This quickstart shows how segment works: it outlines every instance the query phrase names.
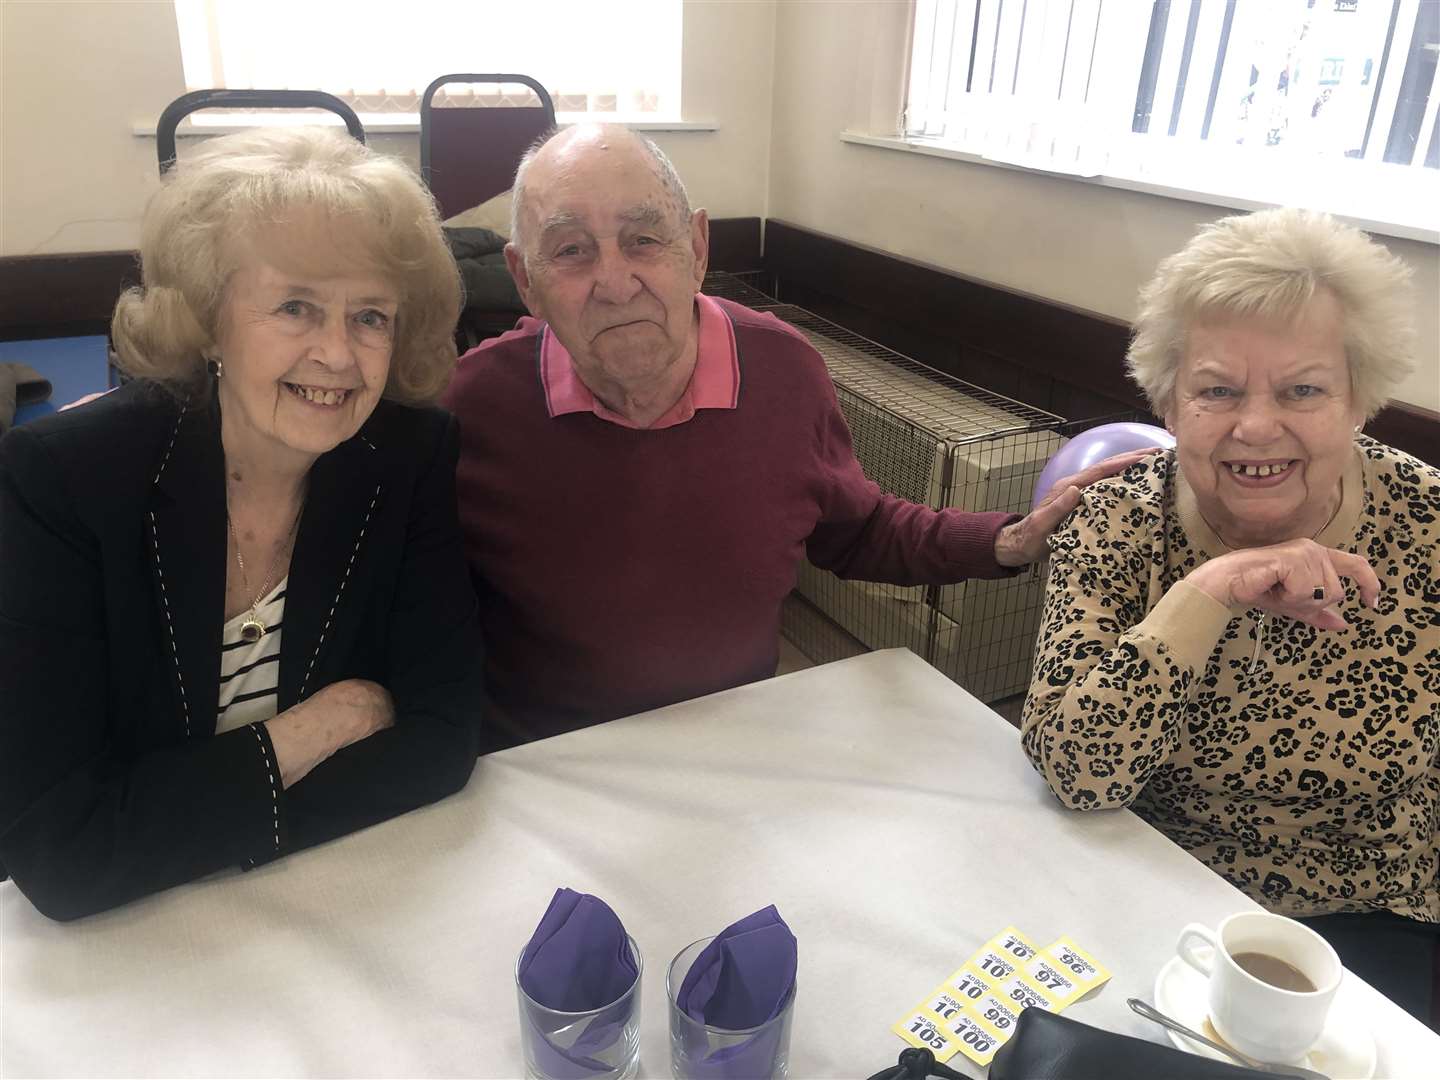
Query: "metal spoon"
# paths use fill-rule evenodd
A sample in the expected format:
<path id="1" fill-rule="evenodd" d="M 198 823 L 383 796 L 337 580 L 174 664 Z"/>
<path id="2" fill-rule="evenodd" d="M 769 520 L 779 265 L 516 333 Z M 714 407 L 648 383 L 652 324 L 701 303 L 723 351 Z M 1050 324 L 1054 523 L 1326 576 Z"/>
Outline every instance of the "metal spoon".
<path id="1" fill-rule="evenodd" d="M 1146 1002 L 1136 998 L 1128 998 L 1127 1003 L 1134 1012 L 1143 1017 L 1227 1056 L 1242 1065 L 1253 1070 L 1305 1080 L 1330 1080 L 1324 1074 L 1298 1065 L 1273 1064 L 1259 1061 L 1242 1054 L 1230 1047 L 1212 1040 L 1165 1015 Z"/>

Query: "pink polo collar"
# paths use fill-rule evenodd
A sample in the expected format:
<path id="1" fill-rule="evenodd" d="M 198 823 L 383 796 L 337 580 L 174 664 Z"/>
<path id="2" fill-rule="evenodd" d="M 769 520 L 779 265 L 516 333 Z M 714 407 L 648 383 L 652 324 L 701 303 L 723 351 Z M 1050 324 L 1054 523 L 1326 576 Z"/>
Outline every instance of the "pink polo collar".
<path id="1" fill-rule="evenodd" d="M 690 420 L 698 409 L 732 409 L 737 408 L 740 376 L 733 325 L 716 301 L 706 295 L 696 294 L 699 321 L 697 362 L 690 383 L 678 401 L 648 429 L 653 430 L 677 425 Z M 571 356 L 547 324 L 543 332 L 540 362 L 540 372 L 549 414 L 552 418 L 576 412 L 591 412 L 597 417 L 627 428 L 636 428 L 630 421 L 606 407 L 576 375 Z"/>

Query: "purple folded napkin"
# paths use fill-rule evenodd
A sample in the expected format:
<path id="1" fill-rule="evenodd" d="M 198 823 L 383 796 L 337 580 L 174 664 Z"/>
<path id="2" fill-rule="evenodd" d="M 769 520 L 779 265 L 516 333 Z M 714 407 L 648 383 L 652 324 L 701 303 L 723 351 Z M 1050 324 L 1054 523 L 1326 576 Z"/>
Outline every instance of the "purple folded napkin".
<path id="1" fill-rule="evenodd" d="M 721 931 L 694 961 L 683 980 L 675 1001 L 678 1008 L 700 1024 L 731 1030 L 746 1030 L 766 1023 L 781 1013 L 794 989 L 797 967 L 797 941 L 773 904 L 738 921 Z"/>
<path id="2" fill-rule="evenodd" d="M 522 1035 L 539 1074 L 552 1080 L 586 1080 L 614 1076 L 623 1065 L 626 1030 L 638 1013 L 638 994 L 627 995 L 639 977 L 637 958 L 631 951 L 623 925 L 611 908 L 598 898 L 563 887 L 557 890 L 533 935 L 522 952 L 517 973 L 521 990 L 543 1010 L 521 1003 Z M 582 1019 L 558 1014 L 592 1013 Z"/>
<path id="3" fill-rule="evenodd" d="M 554 1011 L 581 1012 L 596 1009 L 614 1002 L 632 987 L 639 972 L 620 919 L 606 903 L 595 896 L 559 888 L 521 956 L 518 973 L 521 988 L 537 1003 Z"/>

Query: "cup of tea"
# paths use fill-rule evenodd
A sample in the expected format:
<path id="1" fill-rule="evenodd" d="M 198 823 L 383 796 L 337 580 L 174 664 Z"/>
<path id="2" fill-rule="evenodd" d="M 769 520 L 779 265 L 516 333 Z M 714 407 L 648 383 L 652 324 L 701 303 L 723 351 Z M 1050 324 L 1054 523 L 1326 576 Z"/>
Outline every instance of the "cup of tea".
<path id="1" fill-rule="evenodd" d="M 1343 974 L 1343 966 L 1331 945 L 1311 928 L 1281 915 L 1257 911 L 1232 914 L 1214 929 L 1198 924 L 1189 924 L 1181 931 L 1176 947 L 1179 958 L 1209 978 L 1209 1015 L 1215 1031 L 1237 1051 L 1262 1061 L 1277 1063 L 1298 1062 L 1320 1037 Z M 1201 944 L 1212 947 L 1209 956 L 1198 951 Z"/>

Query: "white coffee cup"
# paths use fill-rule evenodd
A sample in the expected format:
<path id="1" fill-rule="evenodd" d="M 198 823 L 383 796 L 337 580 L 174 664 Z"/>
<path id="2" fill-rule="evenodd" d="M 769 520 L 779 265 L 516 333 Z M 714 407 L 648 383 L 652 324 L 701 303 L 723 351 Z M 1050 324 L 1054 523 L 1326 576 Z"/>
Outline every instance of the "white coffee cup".
<path id="1" fill-rule="evenodd" d="M 1320 1037 L 1344 970 L 1334 949 L 1319 934 L 1295 920 L 1265 912 L 1243 912 L 1229 916 L 1214 930 L 1199 924 L 1188 924 L 1181 932 L 1176 947 L 1179 958 L 1209 978 L 1209 1015 L 1216 1032 L 1235 1049 L 1261 1061 L 1289 1064 L 1300 1060 Z M 1315 989 L 1308 991 L 1284 989 L 1260 978 L 1235 963 L 1235 955 L 1257 952 L 1281 960 L 1306 977 Z M 1197 943 L 1211 945 L 1211 956 L 1196 956 Z"/>

